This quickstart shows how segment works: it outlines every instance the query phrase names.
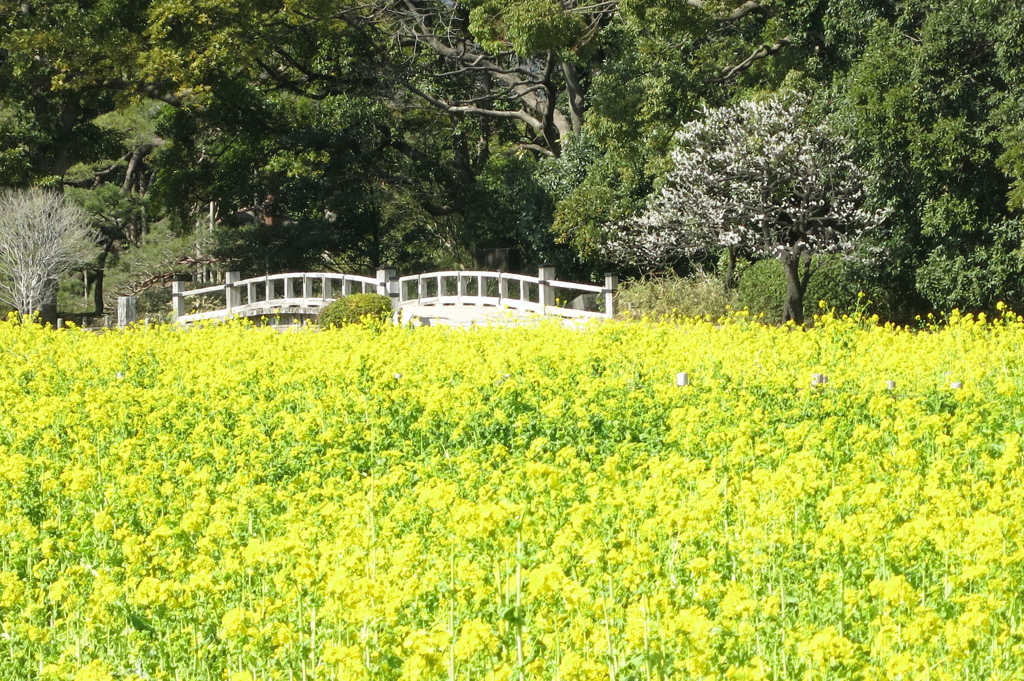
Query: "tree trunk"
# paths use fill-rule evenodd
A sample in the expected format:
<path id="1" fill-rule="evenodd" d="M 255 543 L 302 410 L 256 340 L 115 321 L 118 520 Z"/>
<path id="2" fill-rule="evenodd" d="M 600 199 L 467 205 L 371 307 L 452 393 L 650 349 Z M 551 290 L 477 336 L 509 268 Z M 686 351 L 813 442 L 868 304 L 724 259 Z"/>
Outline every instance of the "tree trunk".
<path id="1" fill-rule="evenodd" d="M 104 271 L 101 267 L 94 272 L 93 283 L 94 294 L 93 298 L 94 302 L 94 316 L 99 317 L 104 314 L 103 293 Z"/>
<path id="2" fill-rule="evenodd" d="M 75 137 L 75 128 L 81 114 L 81 105 L 76 99 L 68 99 L 61 110 L 59 118 L 59 129 L 53 147 L 44 152 L 44 156 L 40 160 L 40 164 L 45 173 L 62 179 L 72 165 L 72 151 L 81 141 Z"/>
<path id="3" fill-rule="evenodd" d="M 101 317 L 104 313 L 103 293 L 104 273 L 105 262 L 110 251 L 111 246 L 109 243 L 100 254 L 97 261 L 93 279 L 94 303 L 94 316 Z"/>
<path id="4" fill-rule="evenodd" d="M 803 301 L 806 286 L 806 278 L 802 279 L 800 275 L 800 269 L 801 255 L 785 252 L 779 256 L 785 273 L 786 283 L 786 296 L 782 318 L 783 323 L 790 321 L 801 326 L 804 322 Z"/>
<path id="5" fill-rule="evenodd" d="M 552 80 L 552 74 L 556 58 L 553 50 L 547 52 L 546 65 L 540 82 L 546 93 L 546 101 L 542 119 L 543 125 L 542 132 L 546 146 L 557 158 L 560 154 L 560 142 L 567 131 L 555 123 L 557 93 Z"/>
<path id="6" fill-rule="evenodd" d="M 736 287 L 735 277 L 736 263 L 737 258 L 735 246 L 729 246 L 727 250 L 727 266 L 724 278 L 724 287 L 726 294 Z"/>
<path id="7" fill-rule="evenodd" d="M 56 327 L 58 315 L 57 308 L 57 300 L 58 282 L 51 278 L 47 283 L 45 297 L 39 309 L 41 322 Z"/>
<path id="8" fill-rule="evenodd" d="M 583 108 L 584 100 L 583 89 L 581 85 L 574 65 L 568 61 L 562 61 L 563 72 L 565 79 L 573 133 L 577 135 L 581 132 L 584 118 Z"/>

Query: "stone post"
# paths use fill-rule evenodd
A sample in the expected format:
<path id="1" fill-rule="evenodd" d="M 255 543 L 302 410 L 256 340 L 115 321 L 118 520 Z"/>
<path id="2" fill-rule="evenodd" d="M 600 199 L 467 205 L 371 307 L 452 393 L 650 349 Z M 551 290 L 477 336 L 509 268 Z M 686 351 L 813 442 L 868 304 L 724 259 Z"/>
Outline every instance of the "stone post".
<path id="1" fill-rule="evenodd" d="M 172 304 L 173 318 L 175 321 L 186 314 L 185 301 L 184 295 L 185 289 L 185 281 L 175 280 L 171 282 L 172 294 Z"/>
<path id="2" fill-rule="evenodd" d="M 547 313 L 547 307 L 553 307 L 555 304 L 555 293 L 554 288 L 549 282 L 555 279 L 555 269 L 553 265 L 541 265 L 538 272 L 539 286 L 539 301 L 543 315 Z"/>
<path id="3" fill-rule="evenodd" d="M 137 299 L 133 296 L 120 296 L 117 300 L 117 324 L 120 329 L 137 321 Z"/>

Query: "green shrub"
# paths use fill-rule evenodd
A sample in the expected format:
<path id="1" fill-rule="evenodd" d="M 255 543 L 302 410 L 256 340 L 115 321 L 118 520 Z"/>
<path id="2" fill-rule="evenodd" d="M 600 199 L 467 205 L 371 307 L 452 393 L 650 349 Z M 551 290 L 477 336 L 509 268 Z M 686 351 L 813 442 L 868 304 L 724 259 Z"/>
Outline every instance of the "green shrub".
<path id="1" fill-rule="evenodd" d="M 837 255 L 816 256 L 812 266 L 814 270 L 804 296 L 804 315 L 808 320 L 820 311 L 819 302 L 824 300 L 829 308 L 833 308 L 840 313 L 850 313 L 858 307 L 858 286 L 842 257 Z M 753 314 L 763 314 L 767 323 L 781 323 L 786 293 L 785 275 L 779 260 L 767 259 L 752 263 L 744 268 L 738 281 L 737 294 L 739 307 L 748 309 Z"/>
<path id="2" fill-rule="evenodd" d="M 716 319 L 727 314 L 729 306 L 735 307 L 737 301 L 734 293 L 725 291 L 721 280 L 710 274 L 700 273 L 685 278 L 672 275 L 650 276 L 624 283 L 617 294 L 617 305 L 622 314 L 635 318 L 646 316 L 655 319 L 670 319 L 674 317 L 700 317 L 709 316 Z"/>
<path id="3" fill-rule="evenodd" d="M 786 292 L 785 276 L 779 262 L 773 258 L 752 263 L 746 267 L 737 282 L 737 291 L 738 305 L 749 310 L 754 315 L 764 315 L 764 321 L 771 323 L 780 323 Z M 805 312 L 807 307 L 805 300 Z"/>
<path id="4" fill-rule="evenodd" d="M 319 325 L 324 328 L 358 323 L 369 324 L 385 324 L 392 316 L 392 306 L 389 297 L 375 293 L 359 293 L 349 295 L 338 299 L 331 303 L 322 310 L 319 317 Z"/>

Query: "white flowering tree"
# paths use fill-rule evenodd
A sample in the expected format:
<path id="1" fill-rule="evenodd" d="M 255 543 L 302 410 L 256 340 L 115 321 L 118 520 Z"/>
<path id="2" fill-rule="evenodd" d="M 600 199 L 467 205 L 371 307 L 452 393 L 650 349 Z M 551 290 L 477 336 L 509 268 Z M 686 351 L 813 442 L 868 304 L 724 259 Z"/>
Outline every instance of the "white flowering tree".
<path id="1" fill-rule="evenodd" d="M 825 120 L 811 121 L 806 115 L 806 100 L 796 95 L 718 108 L 705 108 L 701 118 L 685 126 L 676 136 L 677 149 L 672 153 L 673 167 L 641 215 L 611 226 L 606 239 L 606 252 L 615 261 L 640 265 L 668 265 L 697 251 L 723 247 L 779 259 L 786 275 L 787 289 L 782 318 L 803 324 L 803 296 L 812 273 L 811 256 L 850 248 L 854 235 L 883 221 L 886 212 L 864 209 L 864 174 L 846 154 L 847 141 L 834 134 Z"/>
<path id="2" fill-rule="evenodd" d="M 31 314 L 42 309 L 44 304 L 55 298 L 58 278 L 72 267 L 95 254 L 96 239 L 84 210 L 69 201 L 61 193 L 40 189 L 14 190 L 0 190 L 0 300 L 14 307 L 22 314 Z"/>

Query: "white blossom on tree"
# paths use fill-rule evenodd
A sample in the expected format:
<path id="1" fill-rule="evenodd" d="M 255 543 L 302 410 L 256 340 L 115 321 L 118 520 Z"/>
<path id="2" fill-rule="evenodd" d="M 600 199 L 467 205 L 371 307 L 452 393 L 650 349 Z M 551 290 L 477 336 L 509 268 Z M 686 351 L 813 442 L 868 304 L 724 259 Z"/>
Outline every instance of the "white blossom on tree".
<path id="1" fill-rule="evenodd" d="M 96 238 L 88 223 L 88 217 L 84 210 L 69 201 L 61 193 L 40 189 L 14 190 L 0 190 L 0 300 L 14 307 L 23 315 L 40 311 L 45 303 L 55 298 L 58 278 L 69 269 L 90 257 L 95 252 Z"/>
<path id="2" fill-rule="evenodd" d="M 739 248 L 761 256 L 779 258 L 786 274 L 787 290 L 783 319 L 803 322 L 803 295 L 812 272 L 810 256 L 850 249 L 855 235 L 883 221 L 887 211 L 865 209 L 864 172 L 846 155 L 847 141 L 832 131 L 826 120 L 809 121 L 806 111 L 806 100 L 796 95 L 762 101 L 749 101 L 723 108 L 704 108 L 703 116 L 677 132 L 672 168 L 642 214 L 611 226 L 606 242 L 606 254 L 614 260 L 635 265 L 668 265 L 695 252 L 720 247 Z"/>

